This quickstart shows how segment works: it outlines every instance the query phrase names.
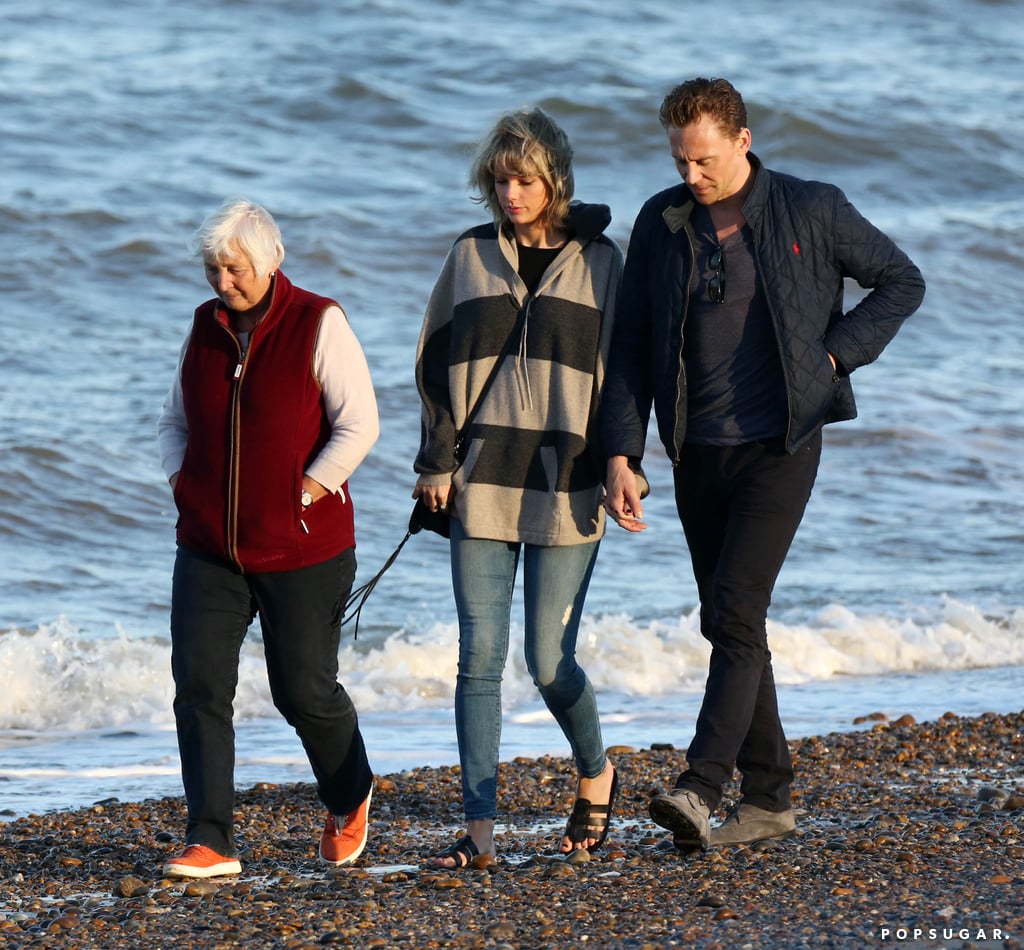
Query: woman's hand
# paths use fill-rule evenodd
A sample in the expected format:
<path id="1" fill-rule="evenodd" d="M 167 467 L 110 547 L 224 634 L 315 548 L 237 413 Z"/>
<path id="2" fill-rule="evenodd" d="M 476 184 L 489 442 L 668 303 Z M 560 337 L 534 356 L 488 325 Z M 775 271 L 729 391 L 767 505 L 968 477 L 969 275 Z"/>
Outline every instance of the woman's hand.
<path id="1" fill-rule="evenodd" d="M 455 489 L 450 485 L 438 485 L 424 484 L 418 480 L 412 492 L 413 499 L 421 499 L 425 507 L 431 511 L 446 511 L 455 494 Z"/>
<path id="2" fill-rule="evenodd" d="M 330 493 L 327 488 L 314 479 L 307 475 L 304 475 L 301 484 L 301 490 L 303 493 L 308 492 L 312 499 L 308 508 Z"/>

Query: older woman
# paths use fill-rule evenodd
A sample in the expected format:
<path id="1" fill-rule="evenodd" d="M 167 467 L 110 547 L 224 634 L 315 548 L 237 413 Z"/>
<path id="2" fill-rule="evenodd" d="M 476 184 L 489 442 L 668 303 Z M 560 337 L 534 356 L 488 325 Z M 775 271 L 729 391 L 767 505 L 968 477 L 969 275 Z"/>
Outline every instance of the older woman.
<path id="1" fill-rule="evenodd" d="M 279 268 L 285 254 L 278 227 L 266 209 L 242 199 L 227 202 L 204 222 L 194 239 L 215 297 L 197 308 L 158 426 L 161 453 L 179 514 L 171 609 L 172 669 L 175 686 L 174 707 L 188 817 L 185 850 L 163 866 L 167 877 L 198 878 L 240 873 L 233 835 L 233 703 L 241 645 L 252 619 L 259 613 L 273 703 L 300 736 L 328 813 L 318 849 L 322 860 L 335 866 L 354 862 L 366 845 L 372 778 L 353 703 L 337 679 L 341 613 L 355 575 L 353 508 L 346 481 L 379 437 L 376 399 L 364 356 L 339 304 L 293 285 Z"/>
<path id="2" fill-rule="evenodd" d="M 469 179 L 494 220 L 463 233 L 451 249 L 428 304 L 417 355 L 417 380 L 422 403 L 423 439 L 414 468 L 420 474 L 413 493 L 430 510 L 451 510 L 450 553 L 460 635 L 455 709 L 467 834 L 431 861 L 439 867 L 463 868 L 478 855 L 493 855 L 501 717 L 500 684 L 508 646 L 512 589 L 521 557 L 524 563 L 525 655 L 530 675 L 570 744 L 578 772 L 576 802 L 560 845 L 562 852 L 601 846 L 608 831 L 616 786 L 615 771 L 605 754 L 593 688 L 574 658 L 579 622 L 604 523 L 601 468 L 591 442 L 622 265 L 621 250 L 603 233 L 611 220 L 607 206 L 573 203 L 572 151 L 566 134 L 538 108 L 503 115 L 479 149 Z"/>

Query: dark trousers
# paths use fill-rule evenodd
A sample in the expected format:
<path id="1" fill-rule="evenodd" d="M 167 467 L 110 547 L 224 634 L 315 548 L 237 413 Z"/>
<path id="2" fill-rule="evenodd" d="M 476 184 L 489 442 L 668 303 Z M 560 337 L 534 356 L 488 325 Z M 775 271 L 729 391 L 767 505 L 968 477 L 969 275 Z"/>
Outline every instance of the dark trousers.
<path id="1" fill-rule="evenodd" d="M 224 856 L 233 856 L 234 756 L 233 703 L 238 677 L 239 654 L 246 632 L 257 613 L 260 617 L 270 687 L 274 704 L 300 737 L 317 781 L 320 798 L 331 813 L 343 815 L 353 811 L 366 796 L 373 781 L 353 703 L 337 680 L 341 614 L 356 573 L 353 548 L 318 565 L 282 572 L 242 574 L 226 563 L 179 546 L 174 569 L 171 612 L 172 668 L 175 686 L 174 707 L 184 789 L 188 807 L 187 843 L 206 845 Z"/>
<path id="2" fill-rule="evenodd" d="M 729 447 L 686 445 L 674 473 L 677 508 L 687 541 L 700 600 L 701 633 L 712 645 L 708 681 L 693 740 L 687 752 L 688 769 L 677 780 L 677 787 L 695 790 L 714 811 L 721 801 L 723 787 L 737 767 L 742 774 L 742 802 L 774 812 L 789 808 L 793 769 L 779 713 L 765 624 L 773 589 L 810 497 L 820 460 L 821 432 L 793 455 L 786 454 L 779 439 Z"/>

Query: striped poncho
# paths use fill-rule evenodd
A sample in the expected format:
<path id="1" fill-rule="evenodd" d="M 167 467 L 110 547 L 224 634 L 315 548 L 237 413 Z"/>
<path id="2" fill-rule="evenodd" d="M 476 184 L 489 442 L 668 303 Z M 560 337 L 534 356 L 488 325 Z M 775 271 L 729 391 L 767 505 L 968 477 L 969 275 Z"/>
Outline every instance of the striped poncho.
<path id="1" fill-rule="evenodd" d="M 414 467 L 425 484 L 454 485 L 454 512 L 469 536 L 542 545 L 566 545 L 599 539 L 605 526 L 601 503 L 603 461 L 595 447 L 597 406 L 609 348 L 623 256 L 617 245 L 603 233 L 611 219 L 607 206 L 574 203 L 570 211 L 570 239 L 547 269 L 531 296 L 517 272 L 517 248 L 512 238 L 486 223 L 460 235 L 448 255 L 429 301 L 417 351 L 416 376 L 422 404 L 422 443 Z M 456 456 L 456 440 L 472 410 L 476 411 L 463 439 L 460 464 Z M 492 383 L 486 383 L 499 360 Z"/>

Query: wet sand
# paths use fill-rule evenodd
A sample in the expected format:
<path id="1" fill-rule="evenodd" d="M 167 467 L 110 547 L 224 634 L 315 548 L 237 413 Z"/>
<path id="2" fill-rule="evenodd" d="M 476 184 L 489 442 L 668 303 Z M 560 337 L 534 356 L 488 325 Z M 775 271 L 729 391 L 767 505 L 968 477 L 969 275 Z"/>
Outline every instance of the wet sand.
<path id="1" fill-rule="evenodd" d="M 680 749 L 612 749 L 621 780 L 614 825 L 604 849 L 582 861 L 565 861 L 556 849 L 574 791 L 572 763 L 562 758 L 521 759 L 502 765 L 500 799 L 507 823 L 499 826 L 499 862 L 454 873 L 426 869 L 420 862 L 462 833 L 458 769 L 419 769 L 377 778 L 368 848 L 354 869 L 328 870 L 317 863 L 315 850 L 323 814 L 311 785 L 260 786 L 238 793 L 236 830 L 244 869 L 240 877 L 185 883 L 161 879 L 161 862 L 181 848 L 185 809 L 180 797 L 134 803 L 104 802 L 79 811 L 30 816 L 0 825 L 0 946 L 12 948 L 310 948 L 334 945 L 367 948 L 622 948 L 981 947 L 1024 948 L 1024 713 L 964 719 L 949 714 L 932 723 L 875 721 L 864 730 L 795 741 L 797 835 L 773 846 L 736 847 L 686 855 L 658 848 L 665 835 L 646 816 L 649 796 L 671 786 L 683 759 Z"/>

